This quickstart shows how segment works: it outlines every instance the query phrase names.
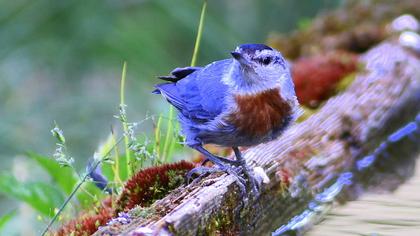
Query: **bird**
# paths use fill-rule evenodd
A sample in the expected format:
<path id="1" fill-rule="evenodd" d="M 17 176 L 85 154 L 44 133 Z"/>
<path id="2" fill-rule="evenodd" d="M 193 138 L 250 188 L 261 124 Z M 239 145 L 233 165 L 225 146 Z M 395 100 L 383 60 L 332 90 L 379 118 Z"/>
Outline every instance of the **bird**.
<path id="1" fill-rule="evenodd" d="M 203 67 L 184 67 L 174 69 L 169 76 L 163 76 L 157 77 L 167 82 L 156 84 L 153 93 L 160 94 L 173 106 L 178 110 L 178 118 L 181 128 L 181 134 L 185 136 L 185 144 L 203 154 L 206 159 L 203 163 L 209 161 L 213 163 L 213 167 L 199 166 L 190 171 L 189 178 L 195 173 L 203 174 L 221 171 L 234 175 L 237 179 L 241 191 L 246 192 L 246 178 L 249 182 L 254 193 L 258 191 L 255 177 L 243 157 L 239 147 L 246 147 L 268 142 L 280 136 L 298 118 L 301 113 L 288 63 L 280 52 L 264 44 L 243 44 L 238 46 L 231 53 L 231 58 L 213 62 Z M 232 148 L 235 155 L 235 160 L 215 155 L 204 148 L 203 144 L 215 144 L 220 146 Z M 241 172 L 245 175 L 243 179 Z"/>

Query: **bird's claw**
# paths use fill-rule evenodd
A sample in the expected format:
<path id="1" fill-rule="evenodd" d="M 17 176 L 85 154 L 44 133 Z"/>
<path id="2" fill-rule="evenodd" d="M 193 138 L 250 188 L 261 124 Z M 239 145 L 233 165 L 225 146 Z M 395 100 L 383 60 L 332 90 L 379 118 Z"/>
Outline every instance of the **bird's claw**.
<path id="1" fill-rule="evenodd" d="M 227 158 L 216 156 L 210 153 L 200 145 L 193 146 L 198 151 L 202 153 L 206 158 L 202 163 L 202 165 L 193 169 L 187 174 L 187 179 L 189 183 L 193 175 L 197 174 L 199 176 L 193 182 L 198 182 L 205 176 L 212 173 L 219 172 L 224 172 L 233 175 L 236 179 L 236 181 L 240 189 L 241 194 L 241 198 L 244 199 L 244 203 L 246 203 L 248 199 L 247 188 L 247 180 L 249 180 L 249 186 L 252 192 L 252 197 L 253 195 L 255 199 L 259 197 L 259 193 L 260 183 L 257 179 L 254 173 L 247 165 L 240 151 L 237 147 L 233 147 L 234 153 L 235 151 L 236 160 L 232 160 Z M 207 167 L 203 165 L 210 160 L 214 165 L 213 167 Z"/>
<path id="2" fill-rule="evenodd" d="M 198 166 L 200 167 L 196 167 L 189 171 L 186 176 L 187 182 L 189 184 L 193 182 L 197 182 L 199 181 L 207 175 L 213 173 L 217 172 L 219 170 L 215 170 L 215 168 L 208 167 L 202 166 Z M 193 179 L 193 175 L 197 175 L 197 177 Z"/>
<path id="3" fill-rule="evenodd" d="M 220 172 L 224 172 L 231 175 L 235 177 L 237 183 L 239 188 L 240 188 L 241 194 L 242 197 L 246 195 L 246 179 L 240 176 L 240 172 L 242 171 L 242 167 L 234 167 L 227 165 L 223 165 L 221 166 L 208 167 L 202 166 L 196 167 L 191 170 L 188 172 L 186 177 L 188 183 L 194 182 L 198 182 L 206 176 L 210 174 Z M 195 175 L 199 175 L 197 177 L 193 179 L 194 174 Z"/>

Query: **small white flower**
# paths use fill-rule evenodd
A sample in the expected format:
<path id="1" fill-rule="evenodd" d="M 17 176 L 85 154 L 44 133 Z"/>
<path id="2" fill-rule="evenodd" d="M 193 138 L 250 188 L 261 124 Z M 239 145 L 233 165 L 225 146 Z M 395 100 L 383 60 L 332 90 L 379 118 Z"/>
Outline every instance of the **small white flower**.
<path id="1" fill-rule="evenodd" d="M 64 135 L 63 131 L 59 128 L 57 124 L 55 124 L 55 126 L 51 131 L 52 135 L 58 140 L 58 143 L 56 143 L 56 148 L 54 154 L 53 152 L 53 157 L 57 163 L 61 166 L 70 166 L 74 163 L 74 159 L 66 154 L 65 138 Z"/>

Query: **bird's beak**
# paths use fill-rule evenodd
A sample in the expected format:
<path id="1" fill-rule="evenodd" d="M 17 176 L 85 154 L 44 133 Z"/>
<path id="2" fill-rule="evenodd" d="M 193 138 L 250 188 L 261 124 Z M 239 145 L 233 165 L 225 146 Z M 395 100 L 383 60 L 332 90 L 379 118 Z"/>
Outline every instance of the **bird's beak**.
<path id="1" fill-rule="evenodd" d="M 234 59 L 238 61 L 241 65 L 248 66 L 249 66 L 250 63 L 249 62 L 246 58 L 244 58 L 242 54 L 236 51 L 232 51 L 231 54 Z"/>

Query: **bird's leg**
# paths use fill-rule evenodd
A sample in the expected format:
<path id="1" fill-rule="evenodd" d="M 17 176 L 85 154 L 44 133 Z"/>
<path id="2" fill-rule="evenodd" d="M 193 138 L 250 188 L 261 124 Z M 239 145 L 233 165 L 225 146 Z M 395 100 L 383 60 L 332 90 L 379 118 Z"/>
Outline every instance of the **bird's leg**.
<path id="1" fill-rule="evenodd" d="M 215 163 L 214 160 L 215 160 L 226 163 L 232 165 L 237 166 L 241 166 L 242 164 L 241 162 L 237 160 L 233 160 L 215 155 L 211 153 L 201 146 L 199 146 L 195 149 L 197 150 L 205 156 L 206 158 L 202 163 L 202 165 L 206 164 L 209 160 L 210 161 L 214 163 Z M 209 156 L 213 157 L 211 158 L 207 157 Z M 196 149 L 199 148 L 200 150 Z"/>
<path id="2" fill-rule="evenodd" d="M 259 192 L 257 188 L 258 184 L 251 171 L 246 163 L 245 159 L 243 158 L 241 153 L 238 147 L 232 147 L 236 157 L 236 160 L 241 164 L 242 168 L 243 171 L 250 182 L 250 183 L 252 190 L 256 195 L 257 197 L 259 194 Z"/>
<path id="3" fill-rule="evenodd" d="M 208 151 L 202 146 L 200 145 L 199 145 L 192 147 L 195 149 L 205 156 L 206 159 L 203 162 L 204 165 L 207 161 L 210 161 L 214 163 L 215 165 L 222 166 L 224 165 L 222 160 L 218 157 L 214 155 Z"/>
<path id="4" fill-rule="evenodd" d="M 246 180 L 239 175 L 241 171 L 241 167 L 235 167 L 225 163 L 216 156 L 213 155 L 200 145 L 192 146 L 195 149 L 204 155 L 209 161 L 213 162 L 215 166 L 214 167 L 210 167 L 200 166 L 192 169 L 187 175 L 187 179 L 190 180 L 194 174 L 198 174 L 199 175 L 198 179 L 200 179 L 206 175 L 211 173 L 218 172 L 225 172 L 234 176 L 237 180 L 238 185 L 243 195 L 246 193 L 246 189 L 245 184 L 246 184 Z"/>

